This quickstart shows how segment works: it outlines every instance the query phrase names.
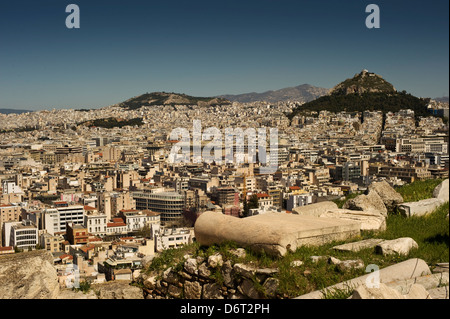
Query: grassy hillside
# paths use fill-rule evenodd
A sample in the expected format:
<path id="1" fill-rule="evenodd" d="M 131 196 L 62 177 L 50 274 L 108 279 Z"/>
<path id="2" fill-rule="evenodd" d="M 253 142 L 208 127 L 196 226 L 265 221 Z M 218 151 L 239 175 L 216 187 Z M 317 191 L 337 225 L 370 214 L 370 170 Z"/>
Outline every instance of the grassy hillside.
<path id="1" fill-rule="evenodd" d="M 313 101 L 304 104 L 296 108 L 289 116 L 291 119 L 295 116 L 300 114 L 305 111 L 315 111 L 319 112 L 323 110 L 334 112 L 348 111 L 349 112 L 359 112 L 380 110 L 384 113 L 391 112 L 397 112 L 403 109 L 412 109 L 415 113 L 416 116 L 430 116 L 427 110 L 427 106 L 429 99 L 420 99 L 404 92 L 388 94 L 377 92 L 372 92 L 370 93 L 339 95 L 329 95 L 321 97 Z"/>

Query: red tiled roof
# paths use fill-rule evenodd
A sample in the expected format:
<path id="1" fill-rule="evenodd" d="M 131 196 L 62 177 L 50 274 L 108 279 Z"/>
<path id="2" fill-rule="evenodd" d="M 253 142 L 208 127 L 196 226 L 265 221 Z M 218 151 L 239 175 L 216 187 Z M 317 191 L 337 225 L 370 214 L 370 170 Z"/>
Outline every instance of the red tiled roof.
<path id="1" fill-rule="evenodd" d="M 291 190 L 298 190 L 302 189 L 298 186 L 292 186 L 288 188 Z"/>
<path id="2" fill-rule="evenodd" d="M 84 206 L 84 210 L 92 210 L 90 211 L 94 210 L 98 210 L 96 208 L 86 205 Z"/>
<path id="3" fill-rule="evenodd" d="M 264 198 L 271 197 L 267 194 L 265 193 L 264 193 L 257 194 L 257 197 L 260 198 Z"/>
<path id="4" fill-rule="evenodd" d="M 0 247 L 0 251 L 7 251 L 14 250 L 13 246 L 9 246 L 5 247 Z"/>
<path id="5" fill-rule="evenodd" d="M 107 223 L 107 227 L 117 227 L 126 226 L 126 224 L 124 223 Z"/>

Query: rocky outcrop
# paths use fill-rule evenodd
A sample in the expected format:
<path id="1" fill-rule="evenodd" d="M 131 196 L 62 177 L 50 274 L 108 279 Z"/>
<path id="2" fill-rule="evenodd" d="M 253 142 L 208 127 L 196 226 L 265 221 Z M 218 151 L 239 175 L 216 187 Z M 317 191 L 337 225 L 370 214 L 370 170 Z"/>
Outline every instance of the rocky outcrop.
<path id="1" fill-rule="evenodd" d="M 399 204 L 403 203 L 403 197 L 385 181 L 381 181 L 383 182 L 375 182 L 369 185 L 368 189 L 369 193 L 374 192 L 378 194 L 382 200 L 385 206 L 388 211 L 393 211 L 395 207 Z"/>
<path id="2" fill-rule="evenodd" d="M 367 195 L 359 195 L 353 199 L 349 199 L 343 206 L 344 209 L 364 211 L 375 211 L 380 213 L 387 218 L 387 213 L 388 211 L 382 199 L 378 194 L 378 193 L 374 191 L 370 191 Z"/>
<path id="3" fill-rule="evenodd" d="M 59 292 L 59 285 L 57 276 L 57 272 L 53 265 L 53 258 L 50 252 L 38 250 L 38 251 L 19 253 L 6 256 L 0 256 L 0 299 L 57 299 Z"/>

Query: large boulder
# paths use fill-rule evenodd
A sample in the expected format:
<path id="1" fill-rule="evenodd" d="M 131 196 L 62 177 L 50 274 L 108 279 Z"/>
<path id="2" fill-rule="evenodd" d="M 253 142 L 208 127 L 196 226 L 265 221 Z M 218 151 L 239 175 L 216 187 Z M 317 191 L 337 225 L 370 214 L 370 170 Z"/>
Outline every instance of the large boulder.
<path id="1" fill-rule="evenodd" d="M 373 183 L 369 185 L 368 189 L 369 193 L 372 191 L 377 193 L 381 198 L 382 199 L 384 204 L 388 211 L 393 211 L 395 207 L 399 204 L 403 203 L 403 197 L 393 188 L 385 181 L 381 181 L 383 182 L 373 182 Z"/>
<path id="2" fill-rule="evenodd" d="M 38 251 L 19 253 L 5 256 L 0 256 L 0 299 L 56 299 L 60 291 L 56 268 L 53 265 L 53 257 L 51 253 L 47 251 L 39 250 Z"/>
<path id="3" fill-rule="evenodd" d="M 349 199 L 343 206 L 344 210 L 345 209 L 364 211 L 376 211 L 387 217 L 387 213 L 388 211 L 382 199 L 377 192 L 373 191 L 369 191 L 368 195 L 359 195 L 353 199 Z"/>
<path id="4" fill-rule="evenodd" d="M 366 230 L 381 231 L 386 229 L 386 220 L 385 216 L 380 213 L 376 211 L 362 211 L 343 209 L 336 209 L 334 210 L 330 210 L 320 216 L 322 218 L 328 218 L 344 220 L 358 222 L 361 230 Z"/>
<path id="5" fill-rule="evenodd" d="M 338 208 L 337 204 L 331 201 L 323 201 L 323 202 L 297 207 L 292 210 L 292 213 L 304 216 L 311 216 L 318 217 L 329 210 L 338 209 Z"/>
<path id="6" fill-rule="evenodd" d="M 436 198 L 430 198 L 415 202 L 411 202 L 405 203 L 398 205 L 398 209 L 401 214 L 406 217 L 417 216 L 424 216 L 429 214 L 436 210 L 440 206 L 445 202 L 440 199 Z"/>
<path id="7" fill-rule="evenodd" d="M 384 255 L 390 255 L 394 254 L 407 255 L 411 249 L 418 248 L 418 244 L 412 238 L 408 237 L 405 237 L 392 240 L 386 240 L 378 244 L 375 248 L 376 253 Z"/>
<path id="8" fill-rule="evenodd" d="M 194 229 L 196 238 L 199 243 L 206 246 L 222 243 L 228 241 L 234 241 L 243 247 L 247 247 L 259 252 L 263 251 L 268 254 L 278 256 L 284 256 L 289 250 L 294 251 L 299 247 L 303 245 L 318 246 L 337 240 L 343 240 L 360 234 L 360 226 L 357 221 L 343 220 L 279 213 L 268 213 L 240 219 L 217 212 L 205 212 L 198 217 Z"/>
<path id="9" fill-rule="evenodd" d="M 449 179 L 446 179 L 434 189 L 433 193 L 433 197 L 443 201 L 444 202 L 448 202 L 449 200 Z"/>

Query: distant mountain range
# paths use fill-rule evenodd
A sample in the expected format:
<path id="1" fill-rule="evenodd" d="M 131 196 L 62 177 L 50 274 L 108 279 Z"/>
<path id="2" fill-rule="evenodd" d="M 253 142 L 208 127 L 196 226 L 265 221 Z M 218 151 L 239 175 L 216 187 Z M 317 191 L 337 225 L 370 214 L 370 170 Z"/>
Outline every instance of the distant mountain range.
<path id="1" fill-rule="evenodd" d="M 435 98 L 433 99 L 439 102 L 445 103 L 449 103 L 449 97 L 438 97 L 440 98 Z"/>
<path id="2" fill-rule="evenodd" d="M 233 102 L 250 103 L 248 102 L 264 101 L 270 103 L 274 103 L 278 102 L 289 101 L 308 102 L 316 99 L 329 93 L 329 89 L 317 87 L 307 84 L 297 86 L 285 88 L 277 90 L 272 90 L 261 93 L 254 93 L 256 92 L 233 95 L 222 95 L 217 97 L 226 99 Z"/>

